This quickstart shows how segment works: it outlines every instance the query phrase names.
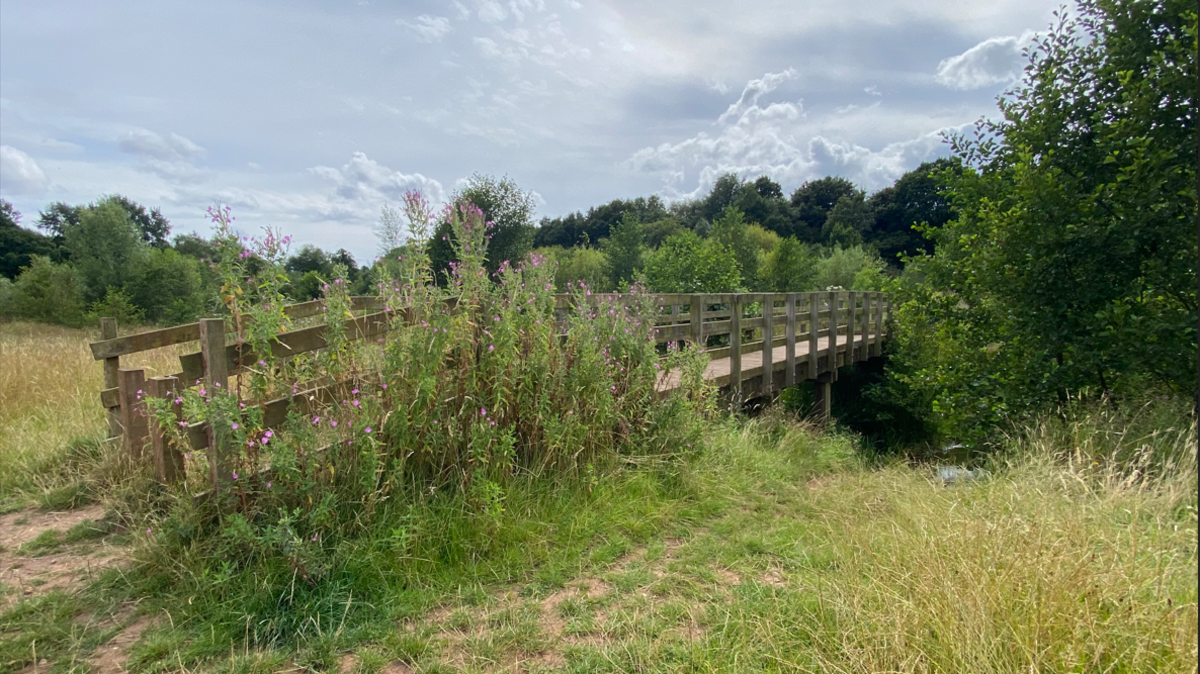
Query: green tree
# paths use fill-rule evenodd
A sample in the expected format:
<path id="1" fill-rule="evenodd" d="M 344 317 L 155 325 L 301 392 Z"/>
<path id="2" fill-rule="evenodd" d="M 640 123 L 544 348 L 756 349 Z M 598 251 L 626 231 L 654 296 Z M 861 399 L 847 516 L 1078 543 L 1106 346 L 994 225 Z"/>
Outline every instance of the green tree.
<path id="1" fill-rule="evenodd" d="M 874 225 L 864 237 L 867 243 L 877 248 L 885 261 L 894 266 L 901 265 L 901 256 L 912 256 L 922 252 L 932 252 L 932 242 L 915 229 L 916 224 L 939 228 L 954 217 L 949 200 L 939 185 L 937 177 L 942 171 L 961 171 L 961 162 L 950 158 L 942 158 L 932 162 L 926 162 L 901 176 L 894 184 L 871 195 L 867 202 L 874 214 Z"/>
<path id="2" fill-rule="evenodd" d="M 34 256 L 30 264 L 17 278 L 10 290 L 9 309 L 14 317 L 35 321 L 65 325 L 71 327 L 82 327 L 85 317 L 83 287 L 72 266 L 64 264 L 56 264 L 45 256 Z"/>
<path id="3" fill-rule="evenodd" d="M 711 236 L 732 251 L 739 265 L 741 279 L 747 287 L 755 288 L 757 284 L 760 250 L 755 241 L 750 238 L 749 227 L 742 212 L 729 205 L 719 218 L 714 221 Z"/>
<path id="4" fill-rule="evenodd" d="M 817 180 L 805 182 L 791 194 L 790 200 L 793 221 L 791 233 L 807 243 L 816 243 L 821 240 L 821 233 L 829 212 L 843 196 L 854 194 L 858 189 L 851 181 L 840 177 L 829 176 Z"/>
<path id="5" fill-rule="evenodd" d="M 532 192 L 521 190 L 513 180 L 506 176 L 499 179 L 492 176 L 476 173 L 471 176 L 463 188 L 451 195 L 451 204 L 466 200 L 479 208 L 490 225 L 490 238 L 487 249 L 486 268 L 489 274 L 493 274 L 505 260 L 515 265 L 521 262 L 533 248 L 535 229 L 533 225 L 534 201 Z M 443 218 L 436 228 L 429 249 L 430 262 L 439 283 L 444 283 L 451 263 L 456 261 L 453 233 L 448 220 Z"/>
<path id="6" fill-rule="evenodd" d="M 16 278 L 22 268 L 26 267 L 31 263 L 32 257 L 38 255 L 61 259 L 59 247 L 53 239 L 19 226 L 21 214 L 15 210 L 10 202 L 0 199 L 0 277 Z"/>
<path id="7" fill-rule="evenodd" d="M 865 199 L 865 194 L 860 190 L 856 190 L 839 198 L 828 214 L 822 229 L 822 236 L 826 244 L 833 246 L 852 246 L 862 244 L 865 235 L 874 225 L 875 216 L 870 206 Z"/>
<path id="8" fill-rule="evenodd" d="M 880 285 L 876 279 L 882 279 L 881 274 L 885 264 L 875 252 L 862 246 L 839 247 L 828 250 L 826 254 L 817 260 L 815 266 L 815 282 L 817 290 L 824 290 L 830 288 L 840 288 L 846 290 L 880 290 L 875 287 L 857 287 Z"/>
<path id="9" fill-rule="evenodd" d="M 164 250 L 151 249 L 126 284 L 125 290 L 131 302 L 143 312 L 146 321 L 158 324 L 176 324 L 192 322 L 206 309 L 206 299 L 199 261 L 168 248 Z"/>
<path id="10" fill-rule="evenodd" d="M 1001 120 L 980 122 L 973 138 L 954 138 L 953 147 L 966 166 L 961 174 L 943 173 L 957 217 L 942 228 L 925 228 L 937 247 L 932 255 L 919 259 L 900 314 L 900 360 L 895 374 L 932 391 L 935 408 L 954 433 L 976 433 L 1004 416 L 1031 411 L 1081 395 L 1143 393 L 1147 386 L 1192 397 L 1196 390 L 1197 128 L 1196 5 L 1182 0 L 1082 0 L 1075 19 L 1063 16 L 1032 46 L 1023 84 L 1000 100 Z M 936 350 L 918 345 L 920 339 L 936 339 Z"/>
<path id="11" fill-rule="evenodd" d="M 609 277 L 617 286 L 630 283 L 643 265 L 643 258 L 645 250 L 643 225 L 632 212 L 627 212 L 620 223 L 611 229 L 610 236 L 604 242 L 604 250 L 609 262 Z"/>
<path id="12" fill-rule="evenodd" d="M 608 258 L 603 251 L 587 246 L 579 246 L 570 248 L 554 247 L 538 249 L 538 253 L 545 255 L 555 262 L 555 286 L 558 292 L 567 292 L 569 283 L 583 282 L 592 290 L 598 292 L 607 292 L 615 288 L 608 276 L 610 265 Z"/>
<path id="13" fill-rule="evenodd" d="M 84 288 L 84 297 L 87 302 L 97 301 L 105 297 L 109 287 L 122 288 L 142 262 L 147 250 L 140 231 L 120 204 L 107 200 L 85 209 L 80 214 L 79 224 L 66 230 L 65 243 Z"/>
<path id="14" fill-rule="evenodd" d="M 809 247 L 794 237 L 788 237 L 779 241 L 775 248 L 766 257 L 761 272 L 761 284 L 765 290 L 773 292 L 805 292 L 815 290 L 816 266 L 816 259 Z"/>
<path id="15" fill-rule="evenodd" d="M 647 286 L 654 292 L 675 293 L 707 293 L 736 292 L 742 289 L 740 270 L 737 260 L 732 251 L 716 239 L 702 239 L 689 229 L 668 238 L 663 245 L 648 257 L 644 274 Z"/>

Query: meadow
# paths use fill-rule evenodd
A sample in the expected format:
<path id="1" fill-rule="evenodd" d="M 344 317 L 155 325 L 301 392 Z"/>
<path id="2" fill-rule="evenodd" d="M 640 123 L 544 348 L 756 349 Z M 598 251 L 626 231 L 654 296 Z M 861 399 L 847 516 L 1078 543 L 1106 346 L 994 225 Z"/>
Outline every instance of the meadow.
<path id="1" fill-rule="evenodd" d="M 179 547 L 143 531 L 135 491 L 146 484 L 100 442 L 105 423 L 95 397 L 101 370 L 85 349 L 94 333 L 16 323 L 0 326 L 1 483 L 9 521 L 97 501 L 111 513 L 96 535 L 77 528 L 0 551 L 9 566 L 54 556 L 95 555 L 100 546 L 119 561 L 87 582 L 24 595 L 7 581 L 0 617 L 0 671 L 341 671 L 345 672 L 606 671 L 816 671 L 861 672 L 1194 671 L 1197 664 L 1196 430 L 1187 412 L 1163 400 L 1137 408 L 1087 408 L 1065 421 L 1052 417 L 1013 431 L 975 480 L 946 486 L 930 465 L 872 456 L 849 432 L 811 427 L 778 408 L 755 420 L 718 415 L 705 422 L 706 447 L 679 460 L 599 465 L 574 476 L 510 479 L 501 511 L 483 514 L 470 498 L 454 491 L 413 499 L 385 527 L 341 544 L 334 566 L 318 584 L 274 584 L 272 564 L 247 562 L 237 568 L 179 557 Z M 168 355 L 144 365 L 170 369 Z M 190 547 L 200 557 L 214 548 Z"/>

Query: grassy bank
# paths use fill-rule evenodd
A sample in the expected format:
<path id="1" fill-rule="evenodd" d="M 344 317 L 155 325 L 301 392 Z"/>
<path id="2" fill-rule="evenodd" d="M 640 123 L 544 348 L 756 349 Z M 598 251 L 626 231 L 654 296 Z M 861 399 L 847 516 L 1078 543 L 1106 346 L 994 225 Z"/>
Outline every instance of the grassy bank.
<path id="1" fill-rule="evenodd" d="M 81 615 L 146 616 L 150 624 L 133 647 L 129 667 L 144 671 L 274 671 L 279 669 L 425 671 L 974 671 L 1191 671 L 1196 667 L 1196 445 L 1186 429 L 1156 431 L 1093 415 L 1070 426 L 1048 425 L 1030 430 L 985 478 L 947 488 L 928 469 L 900 464 L 866 470 L 848 437 L 818 434 L 780 419 L 715 425 L 705 453 L 675 466 L 624 468 L 588 481 L 513 485 L 501 516 L 483 520 L 452 499 L 430 499 L 405 514 L 406 554 L 394 554 L 389 539 L 360 540 L 319 587 L 297 582 L 281 593 L 265 567 L 224 574 L 218 564 L 166 557 L 153 536 L 139 536 L 131 564 L 74 598 L 52 594 L 0 618 L 8 643 L 0 659 L 19 662 L 35 637 L 55 662 L 87 662 L 87 650 L 121 631 L 87 633 L 78 627 Z M 1137 474 L 1105 459 L 1116 451 L 1139 451 L 1161 469 Z"/>
<path id="2" fill-rule="evenodd" d="M 115 664 L 136 671 L 266 672 L 271 671 L 421 672 L 530 671 L 817 671 L 862 672 L 1194 671 L 1197 664 L 1196 430 L 1186 413 L 1163 401 L 1142 409 L 1086 410 L 1073 420 L 1052 419 L 1017 432 L 977 479 L 946 487 L 931 466 L 865 463 L 851 435 L 815 431 L 773 412 L 755 421 L 720 419 L 709 422 L 706 445 L 680 457 L 598 465 L 573 476 L 510 479 L 499 507 L 481 509 L 462 492 L 409 493 L 386 504 L 369 534 L 339 540 L 321 553 L 318 578 L 307 579 L 277 556 L 258 557 L 229 538 L 181 541 L 186 521 L 150 521 L 119 475 L 103 475 L 119 462 L 96 448 L 84 462 L 69 447 L 72 439 L 101 433 L 104 419 L 94 399 L 101 368 L 85 352 L 89 334 L 20 324 L 3 326 L 2 481 L 11 502 L 41 504 L 66 483 L 84 483 L 120 516 L 105 526 L 80 525 L 0 551 L 0 565 L 34 565 L 75 555 L 112 562 L 92 583 L 23 594 L 1 577 L 0 671 L 114 671 Z"/>

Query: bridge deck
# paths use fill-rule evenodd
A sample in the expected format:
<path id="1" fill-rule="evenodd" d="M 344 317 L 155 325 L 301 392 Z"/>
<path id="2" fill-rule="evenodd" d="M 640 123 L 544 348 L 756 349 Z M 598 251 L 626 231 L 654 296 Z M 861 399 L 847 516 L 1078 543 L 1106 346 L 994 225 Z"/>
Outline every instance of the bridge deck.
<path id="1" fill-rule="evenodd" d="M 707 365 L 704 374 L 705 379 L 716 383 L 719 389 L 728 387 L 731 376 L 731 363 L 729 357 L 711 360 Z M 762 376 L 762 349 L 742 353 L 741 360 L 742 380 Z M 810 345 L 808 339 L 798 340 L 795 345 L 795 362 L 797 369 L 807 373 L 808 354 Z M 660 393 L 665 393 L 678 387 L 680 382 L 680 372 L 672 371 L 661 377 L 656 387 Z M 772 371 L 782 371 L 786 369 L 786 345 L 779 345 L 772 350 L 771 367 Z M 818 341 L 817 352 L 822 359 L 828 353 L 829 337 L 820 337 Z M 837 335 L 837 350 L 840 355 L 847 352 L 848 335 Z M 864 348 L 862 335 L 856 335 L 855 350 Z M 874 343 L 875 333 L 871 332 L 867 337 L 867 345 Z M 814 373 L 804 379 L 816 378 Z M 797 371 L 797 382 L 802 378 Z M 844 361 L 849 362 L 852 358 L 846 357 Z M 866 359 L 861 356 L 856 360 Z"/>

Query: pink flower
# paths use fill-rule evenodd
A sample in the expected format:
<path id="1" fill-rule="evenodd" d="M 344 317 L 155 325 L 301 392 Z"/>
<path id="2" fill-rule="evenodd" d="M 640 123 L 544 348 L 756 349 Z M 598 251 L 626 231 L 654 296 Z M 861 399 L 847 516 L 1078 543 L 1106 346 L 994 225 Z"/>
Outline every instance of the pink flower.
<path id="1" fill-rule="evenodd" d="M 489 345 L 488 350 L 490 351 L 494 351 L 494 345 Z"/>
<path id="2" fill-rule="evenodd" d="M 315 416 L 312 421 L 312 422 L 314 425 L 318 423 L 320 420 L 320 416 Z"/>
<path id="3" fill-rule="evenodd" d="M 233 430 L 237 430 L 239 428 L 239 424 L 238 423 L 233 423 L 231 426 L 232 431 Z"/>
<path id="4" fill-rule="evenodd" d="M 381 388 L 386 390 L 388 387 L 388 385 L 387 384 L 383 384 Z"/>
<path id="5" fill-rule="evenodd" d="M 272 487 L 272 482 L 270 481 L 268 481 L 265 486 L 269 489 Z"/>
<path id="6" fill-rule="evenodd" d="M 207 395 L 207 393 L 206 389 L 202 388 L 199 391 L 199 395 L 203 396 Z"/>
<path id="7" fill-rule="evenodd" d="M 260 441 L 262 445 L 267 445 L 270 439 L 269 437 L 263 437 Z"/>
<path id="8" fill-rule="evenodd" d="M 485 408 L 481 408 L 481 416 L 486 416 L 487 414 L 486 410 Z"/>
<path id="9" fill-rule="evenodd" d="M 331 423 L 331 427 L 336 427 L 338 424 L 339 423 L 335 420 L 333 420 L 329 423 Z"/>
<path id="10" fill-rule="evenodd" d="M 232 479 L 234 480 L 238 479 L 239 475 L 235 472 L 233 472 L 232 475 Z"/>
<path id="11" fill-rule="evenodd" d="M 365 430 L 366 433 L 369 434 L 372 432 L 372 428 L 370 427 L 366 427 Z"/>

